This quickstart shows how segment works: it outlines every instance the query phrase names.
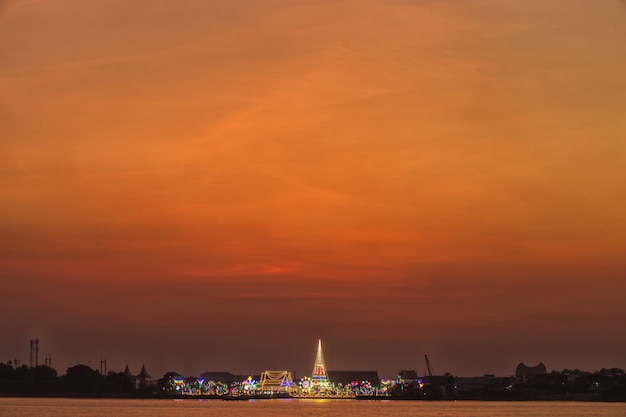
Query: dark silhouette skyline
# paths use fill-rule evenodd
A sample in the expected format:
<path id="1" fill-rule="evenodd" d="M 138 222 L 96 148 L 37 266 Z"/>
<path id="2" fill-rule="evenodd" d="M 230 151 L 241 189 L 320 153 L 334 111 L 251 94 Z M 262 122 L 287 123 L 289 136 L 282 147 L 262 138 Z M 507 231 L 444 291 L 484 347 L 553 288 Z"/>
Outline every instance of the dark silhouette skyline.
<path id="1" fill-rule="evenodd" d="M 59 396 L 145 398 L 199 398 L 216 399 L 234 397 L 241 399 L 253 398 L 300 397 L 356 398 L 361 397 L 396 400 L 531 400 L 608 401 L 626 401 L 626 375 L 621 368 L 602 369 L 593 373 L 579 370 L 547 371 L 543 364 L 532 367 L 519 363 L 515 376 L 505 377 L 486 375 L 479 377 L 454 376 L 450 374 L 433 375 L 430 368 L 427 375 L 420 376 L 415 370 L 400 370 L 394 378 L 380 378 L 376 371 L 327 371 L 321 380 L 315 370 L 312 375 L 295 380 L 288 371 L 264 371 L 261 376 L 253 374 L 235 375 L 228 372 L 206 372 L 198 376 L 184 376 L 173 370 L 158 378 L 153 378 L 143 366 L 139 374 L 133 374 L 127 366 L 123 372 L 95 370 L 91 366 L 80 364 L 70 367 L 61 375 L 54 369 L 45 365 L 31 367 L 0 363 L 0 396 Z M 270 378 L 281 377 L 277 383 Z"/>
<path id="2" fill-rule="evenodd" d="M 109 369 L 146 368 L 159 375 L 173 369 L 188 376 L 211 369 L 236 373 L 277 369 L 308 373 L 316 339 L 323 339 L 328 369 L 354 370 L 376 368 L 382 377 L 406 368 L 424 370 L 423 355 L 427 353 L 435 370 L 460 375 L 507 375 L 520 363 L 545 363 L 548 369 L 626 367 L 626 333 L 622 331 L 626 308 L 626 199 L 622 198 L 626 172 L 624 105 L 626 94 L 626 29 L 623 3 L 617 1 L 563 0 L 524 2 L 509 0 L 349 0 L 341 1 L 67 0 L 52 1 L 5 1 L 0 8 L 0 224 L 0 362 L 15 359 L 30 364 L 28 341 L 39 338 L 39 364 L 48 356 L 57 370 L 107 359 Z"/>

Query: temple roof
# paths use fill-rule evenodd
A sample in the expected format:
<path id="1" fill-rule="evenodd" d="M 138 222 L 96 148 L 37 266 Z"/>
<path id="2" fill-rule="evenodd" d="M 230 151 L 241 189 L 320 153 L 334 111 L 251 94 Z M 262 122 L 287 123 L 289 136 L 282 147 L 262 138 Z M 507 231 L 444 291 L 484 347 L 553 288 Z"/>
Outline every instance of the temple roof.
<path id="1" fill-rule="evenodd" d="M 139 378 L 143 379 L 147 379 L 152 378 L 148 373 L 145 367 L 145 365 L 143 365 L 141 370 L 138 376 Z"/>

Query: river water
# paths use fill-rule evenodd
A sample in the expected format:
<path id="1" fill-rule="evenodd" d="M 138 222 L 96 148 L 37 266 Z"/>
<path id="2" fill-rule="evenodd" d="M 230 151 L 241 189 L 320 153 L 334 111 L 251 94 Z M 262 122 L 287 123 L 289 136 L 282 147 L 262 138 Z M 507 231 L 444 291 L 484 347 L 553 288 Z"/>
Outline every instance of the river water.
<path id="1" fill-rule="evenodd" d="M 275 400 L 237 401 L 207 400 L 142 400 L 96 399 L 20 398 L 0 398 L 0 417 L 157 417 L 232 416 L 236 417 L 313 416 L 337 417 L 342 416 L 375 417 L 383 416 L 462 417 L 626 417 L 626 403 L 541 402 L 477 402 L 469 401 L 447 402 L 329 400 L 301 400 L 295 399 Z"/>

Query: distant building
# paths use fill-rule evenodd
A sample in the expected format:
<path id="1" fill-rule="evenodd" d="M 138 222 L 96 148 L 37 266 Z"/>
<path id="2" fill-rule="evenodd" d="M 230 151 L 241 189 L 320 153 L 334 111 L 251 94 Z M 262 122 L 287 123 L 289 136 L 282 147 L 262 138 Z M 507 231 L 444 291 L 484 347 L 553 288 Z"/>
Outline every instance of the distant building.
<path id="1" fill-rule="evenodd" d="M 400 370 L 399 372 L 398 379 L 403 383 L 411 384 L 421 382 L 421 380 L 418 376 L 417 372 L 414 370 Z"/>
<path id="2" fill-rule="evenodd" d="M 475 393 L 487 387 L 488 386 L 497 382 L 501 382 L 504 378 L 497 378 L 493 375 L 487 375 L 487 374 L 481 377 L 455 377 L 455 389 L 458 394 Z"/>
<path id="3" fill-rule="evenodd" d="M 517 366 L 515 375 L 518 382 L 525 383 L 532 381 L 538 377 L 536 376 L 548 374 L 546 368 L 544 364 L 540 363 L 534 367 L 530 367 L 525 365 L 524 363 L 521 363 Z"/>
<path id="4" fill-rule="evenodd" d="M 145 367 L 145 365 L 143 365 L 141 370 L 138 376 L 137 377 L 141 380 L 145 382 L 147 380 L 152 379 L 152 378 L 147 371 Z"/>
<path id="5" fill-rule="evenodd" d="M 257 387 L 257 391 L 262 394 L 288 394 L 295 391 L 296 387 L 293 381 L 291 373 L 287 371 L 275 371 L 267 370 L 262 373 Z"/>
<path id="6" fill-rule="evenodd" d="M 250 375 L 235 375 L 229 372 L 205 372 L 200 375 L 201 379 L 208 381 L 220 382 L 229 385 L 235 382 L 241 382 L 247 380 Z M 258 381 L 260 379 L 260 375 L 252 375 L 252 378 Z"/>
<path id="7" fill-rule="evenodd" d="M 239 381 L 240 377 L 233 374 L 229 372 L 205 372 L 200 375 L 200 379 L 201 378 L 207 381 L 212 381 L 219 382 L 227 384 L 230 384 L 234 382 Z"/>
<path id="8" fill-rule="evenodd" d="M 128 378 L 133 379 L 135 377 L 131 372 L 128 365 L 127 364 L 124 373 Z"/>
<path id="9" fill-rule="evenodd" d="M 340 384 L 344 386 L 353 385 L 358 385 L 368 381 L 371 384 L 376 387 L 380 385 L 380 379 L 378 375 L 377 371 L 327 371 L 328 378 L 332 383 L 336 384 Z"/>
<path id="10" fill-rule="evenodd" d="M 144 364 L 141 370 L 138 375 L 133 375 L 130 370 L 127 364 L 124 373 L 132 382 L 136 390 L 143 390 L 149 387 L 152 387 L 157 383 L 147 371 Z"/>

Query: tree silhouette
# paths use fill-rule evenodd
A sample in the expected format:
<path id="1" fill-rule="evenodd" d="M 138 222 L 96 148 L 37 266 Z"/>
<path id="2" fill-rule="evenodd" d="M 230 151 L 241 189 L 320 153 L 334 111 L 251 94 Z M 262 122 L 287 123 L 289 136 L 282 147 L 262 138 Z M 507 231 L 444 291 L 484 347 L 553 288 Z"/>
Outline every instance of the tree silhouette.
<path id="1" fill-rule="evenodd" d="M 100 374 L 87 365 L 80 364 L 67 369 L 65 378 L 69 385 L 70 389 L 76 392 L 94 392 L 98 386 L 101 378 Z"/>

